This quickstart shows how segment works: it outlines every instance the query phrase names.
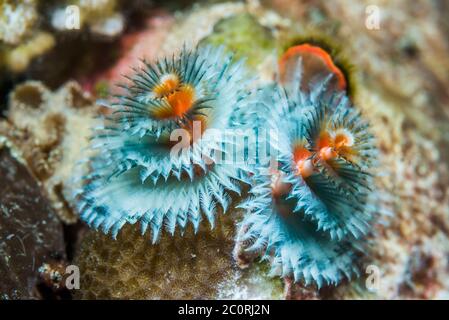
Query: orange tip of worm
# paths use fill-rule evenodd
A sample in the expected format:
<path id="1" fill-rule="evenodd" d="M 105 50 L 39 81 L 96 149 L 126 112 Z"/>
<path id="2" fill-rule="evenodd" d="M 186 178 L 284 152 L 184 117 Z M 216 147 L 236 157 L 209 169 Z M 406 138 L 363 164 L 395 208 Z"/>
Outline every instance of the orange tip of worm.
<path id="1" fill-rule="evenodd" d="M 296 63 L 298 58 L 302 58 L 303 64 L 303 78 L 310 80 L 312 76 L 324 68 L 326 70 L 330 73 L 335 75 L 336 83 L 336 88 L 342 91 L 346 90 L 347 84 L 344 74 L 334 63 L 330 54 L 321 48 L 320 47 L 307 44 L 301 44 L 290 48 L 283 54 L 279 61 L 279 66 L 281 81 L 286 81 L 288 78 L 287 73 L 293 71 L 287 65 L 292 62 Z"/>

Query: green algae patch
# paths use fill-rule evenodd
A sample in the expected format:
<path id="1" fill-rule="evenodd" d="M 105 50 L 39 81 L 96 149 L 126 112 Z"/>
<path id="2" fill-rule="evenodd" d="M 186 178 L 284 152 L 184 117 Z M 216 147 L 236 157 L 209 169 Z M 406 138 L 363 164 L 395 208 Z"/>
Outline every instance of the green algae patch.
<path id="1" fill-rule="evenodd" d="M 108 82 L 104 80 L 99 80 L 99 81 L 95 83 L 94 90 L 95 95 L 99 98 L 106 99 L 111 93 L 110 87 Z"/>
<path id="2" fill-rule="evenodd" d="M 212 33 L 201 41 L 201 44 L 207 44 L 217 46 L 223 46 L 228 50 L 234 52 L 237 59 L 246 58 L 249 67 L 254 68 L 263 61 L 265 57 L 271 53 L 275 48 L 275 40 L 270 30 L 261 25 L 253 15 L 246 13 L 222 19 L 216 23 Z"/>

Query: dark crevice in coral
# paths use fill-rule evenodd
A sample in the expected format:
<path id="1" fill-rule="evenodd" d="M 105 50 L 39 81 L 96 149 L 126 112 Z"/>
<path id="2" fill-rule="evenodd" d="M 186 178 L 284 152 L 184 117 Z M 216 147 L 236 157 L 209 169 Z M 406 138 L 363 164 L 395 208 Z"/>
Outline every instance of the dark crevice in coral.
<path id="1" fill-rule="evenodd" d="M 127 22 L 125 28 L 124 33 L 133 32 L 140 30 L 145 28 L 145 24 L 149 16 L 151 16 L 155 10 L 155 4 L 153 1 L 145 0 L 136 0 L 132 1 L 122 1 L 120 4 L 120 11 L 125 18 Z"/>
<path id="2" fill-rule="evenodd" d="M 0 71 L 0 118 L 6 118 L 5 113 L 7 109 L 8 102 L 8 98 L 9 94 L 15 86 L 17 84 L 25 80 L 23 76 L 14 76 L 8 72 L 3 70 L 4 71 Z"/>
<path id="3" fill-rule="evenodd" d="M 36 288 L 37 294 L 42 300 L 72 300 L 72 296 L 71 292 L 67 289 L 65 289 L 55 292 L 55 290 L 50 286 L 43 282 L 42 282 L 38 284 L 37 284 Z"/>
<path id="4" fill-rule="evenodd" d="M 409 58 L 413 59 L 418 58 L 420 53 L 419 49 L 415 43 L 411 42 L 407 43 L 402 47 L 402 49 L 403 53 Z"/>
<path id="5" fill-rule="evenodd" d="M 81 239 L 87 228 L 85 223 L 78 221 L 77 223 L 69 225 L 63 223 L 63 232 L 66 251 L 67 259 L 70 263 L 74 258 L 78 250 L 79 244 Z"/>
<path id="6" fill-rule="evenodd" d="M 118 57 L 118 51 L 119 45 L 118 40 L 108 41 L 100 41 L 94 36 L 84 33 L 80 34 L 63 34 L 57 35 L 56 45 L 55 48 L 31 64 L 26 74 L 27 78 L 42 81 L 53 90 L 59 87 L 68 79 L 81 79 L 98 71 L 106 69 L 112 65 Z"/>

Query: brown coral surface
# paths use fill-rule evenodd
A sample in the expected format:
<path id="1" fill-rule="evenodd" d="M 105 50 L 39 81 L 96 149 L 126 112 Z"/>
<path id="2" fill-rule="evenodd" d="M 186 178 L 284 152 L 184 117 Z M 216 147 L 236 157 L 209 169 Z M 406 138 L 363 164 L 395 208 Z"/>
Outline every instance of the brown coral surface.
<path id="1" fill-rule="evenodd" d="M 21 160 L 15 149 L 7 146 L 3 139 L 0 143 L 0 265 L 1 280 L 0 285 L 0 300 L 7 299 L 37 299 L 43 297 L 38 287 L 41 281 L 38 269 L 45 263 L 51 263 L 56 260 L 65 259 L 65 250 L 61 225 L 51 207 L 49 202 L 42 193 L 38 183 L 33 177 Z"/>

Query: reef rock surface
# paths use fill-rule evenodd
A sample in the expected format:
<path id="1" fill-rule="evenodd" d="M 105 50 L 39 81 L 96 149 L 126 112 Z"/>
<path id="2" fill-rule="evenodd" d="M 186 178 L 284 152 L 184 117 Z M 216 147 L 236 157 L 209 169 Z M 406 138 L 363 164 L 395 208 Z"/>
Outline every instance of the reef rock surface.
<path id="1" fill-rule="evenodd" d="M 0 299 L 37 299 L 42 297 L 39 287 L 42 280 L 39 269 L 42 265 L 65 259 L 65 245 L 63 239 L 62 227 L 48 200 L 44 195 L 39 185 L 27 168 L 14 148 L 10 148 L 0 136 L 0 253 Z"/>

